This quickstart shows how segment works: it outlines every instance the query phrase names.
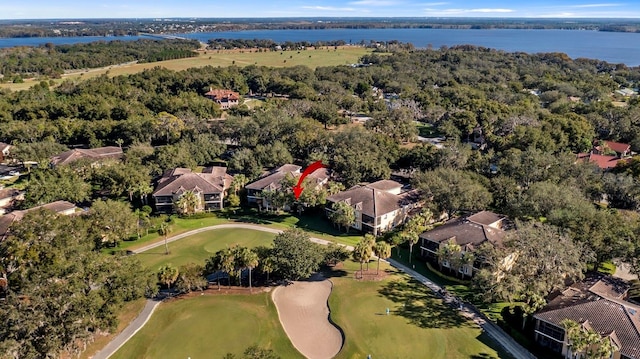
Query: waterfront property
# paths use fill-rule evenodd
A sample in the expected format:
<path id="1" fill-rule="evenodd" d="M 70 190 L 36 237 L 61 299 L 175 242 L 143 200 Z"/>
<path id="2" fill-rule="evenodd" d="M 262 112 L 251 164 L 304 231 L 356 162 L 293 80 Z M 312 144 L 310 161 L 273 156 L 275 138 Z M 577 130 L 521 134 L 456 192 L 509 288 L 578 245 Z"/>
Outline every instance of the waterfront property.
<path id="1" fill-rule="evenodd" d="M 190 192 L 195 194 L 195 203 L 192 203 L 194 212 L 220 210 L 224 208 L 224 202 L 225 194 L 229 188 L 233 179 L 230 175 L 226 173 L 226 167 L 214 167 L 216 166 L 203 169 L 202 173 L 195 173 L 186 168 L 177 168 L 165 171 L 156 188 L 152 195 L 155 205 L 157 211 L 163 213 L 173 213 L 176 209 L 176 204 L 185 193 Z"/>

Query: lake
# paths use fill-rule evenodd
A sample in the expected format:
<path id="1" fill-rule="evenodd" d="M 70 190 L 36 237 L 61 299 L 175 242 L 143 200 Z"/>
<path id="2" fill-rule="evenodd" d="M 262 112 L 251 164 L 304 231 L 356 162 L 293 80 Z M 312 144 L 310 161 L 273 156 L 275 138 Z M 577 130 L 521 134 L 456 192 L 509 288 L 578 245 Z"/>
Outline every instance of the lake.
<path id="1" fill-rule="evenodd" d="M 398 40 L 406 43 L 410 43 L 419 48 L 448 46 L 468 44 L 503 50 L 510 52 L 518 51 L 530 53 L 549 52 L 564 52 L 572 58 L 588 58 L 604 60 L 611 63 L 623 63 L 629 66 L 640 66 L 640 33 L 605 32 L 581 30 L 529 30 L 507 29 L 374 29 L 324 29 L 322 30 L 258 30 L 179 34 L 175 35 L 206 42 L 215 38 L 270 39 L 277 42 L 292 41 L 320 41 L 343 40 L 349 43 Z M 0 39 L 0 47 L 23 46 L 35 46 L 49 42 L 56 44 L 64 44 L 104 40 L 134 40 L 145 37 L 137 36 L 127 37 L 104 37 L 4 38 Z"/>

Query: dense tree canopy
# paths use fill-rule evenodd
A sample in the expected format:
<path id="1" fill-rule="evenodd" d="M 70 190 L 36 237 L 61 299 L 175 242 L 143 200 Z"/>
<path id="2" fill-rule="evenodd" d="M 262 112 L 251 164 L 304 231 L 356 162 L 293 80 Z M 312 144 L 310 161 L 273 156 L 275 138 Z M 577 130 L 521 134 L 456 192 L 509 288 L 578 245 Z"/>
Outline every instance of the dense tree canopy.
<path id="1" fill-rule="evenodd" d="M 87 339 L 98 330 L 112 330 L 117 326 L 116 311 L 123 303 L 155 292 L 155 284 L 149 285 L 148 277 L 137 261 L 129 257 L 107 256 L 92 250 L 94 245 L 87 234 L 88 224 L 83 217 L 60 216 L 48 211 L 42 210 L 29 213 L 13 227 L 10 235 L 0 243 L 0 273 L 8 282 L 6 290 L 1 293 L 4 299 L 0 303 L 0 317 L 4 324 L 0 329 L 0 347 L 3 353 L 22 358 L 53 357 L 63 350 L 73 353 L 79 353 Z"/>

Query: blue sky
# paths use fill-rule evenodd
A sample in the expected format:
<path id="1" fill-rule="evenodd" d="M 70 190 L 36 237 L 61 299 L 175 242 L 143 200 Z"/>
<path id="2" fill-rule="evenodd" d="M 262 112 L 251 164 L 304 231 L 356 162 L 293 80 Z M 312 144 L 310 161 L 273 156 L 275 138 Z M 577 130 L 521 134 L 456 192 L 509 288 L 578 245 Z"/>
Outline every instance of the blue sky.
<path id="1" fill-rule="evenodd" d="M 171 17 L 546 17 L 569 18 L 602 17 L 607 18 L 640 18 L 640 1 L 636 0 L 613 1 L 565 0 L 531 0 L 527 1 L 511 0 L 490 0 L 486 1 L 470 0 L 340 0 L 312 0 L 308 1 L 286 0 L 186 0 L 182 1 L 168 0 L 46 0 L 30 0 L 24 1 L 0 0 L 0 19 L 75 18 L 105 18 L 138 17 L 142 18 Z"/>

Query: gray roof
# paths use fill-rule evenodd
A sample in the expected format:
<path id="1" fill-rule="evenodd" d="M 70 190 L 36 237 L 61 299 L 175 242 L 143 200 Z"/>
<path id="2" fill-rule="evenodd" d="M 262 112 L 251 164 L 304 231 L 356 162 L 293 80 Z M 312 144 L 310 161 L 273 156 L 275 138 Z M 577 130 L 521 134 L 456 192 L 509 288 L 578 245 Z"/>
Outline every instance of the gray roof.
<path id="1" fill-rule="evenodd" d="M 388 191 L 394 189 L 402 188 L 402 184 L 392 180 L 381 180 L 367 185 L 367 187 L 374 188 L 379 190 Z"/>
<path id="2" fill-rule="evenodd" d="M 604 337 L 609 336 L 621 346 L 621 353 L 632 358 L 640 358 L 640 307 L 623 300 L 629 287 L 627 283 L 619 279 L 599 274 L 592 274 L 580 282 L 576 283 L 562 291 L 555 292 L 549 298 L 549 303 L 538 313 L 534 317 L 562 328 L 561 322 L 565 319 L 571 319 L 592 329 Z"/>
<path id="3" fill-rule="evenodd" d="M 364 214 L 371 217 L 377 217 L 394 211 L 401 208 L 408 203 L 416 202 L 416 199 L 409 193 L 405 193 L 398 195 L 376 188 L 385 186 L 377 186 L 377 182 L 364 186 L 355 186 L 347 190 L 328 197 L 327 200 L 335 203 L 345 201 L 351 205 L 357 207 Z"/>
<path id="4" fill-rule="evenodd" d="M 570 319 L 582 324 L 587 322 L 590 327 L 604 337 L 615 333 L 616 338 L 621 345 L 621 353 L 632 358 L 640 358 L 640 334 L 638 325 L 640 321 L 640 308 L 630 305 L 625 305 L 603 298 L 592 301 L 588 301 L 567 307 L 553 310 L 544 311 L 535 315 L 535 317 L 555 325 L 562 328 L 561 322 L 565 319 Z"/>
<path id="5" fill-rule="evenodd" d="M 193 173 L 190 169 L 182 168 L 178 168 L 171 170 L 167 170 L 159 181 L 156 189 L 153 193 L 153 196 L 173 196 L 173 194 L 189 191 L 198 190 L 206 194 L 221 193 L 230 186 L 232 177 L 227 175 L 225 167 L 208 167 L 206 173 Z"/>
<path id="6" fill-rule="evenodd" d="M 0 143 L 0 152 L 4 152 L 7 148 L 11 147 L 11 145 L 1 142 Z"/>
<path id="7" fill-rule="evenodd" d="M 82 159 L 89 159 L 95 161 L 112 158 L 115 159 L 121 159 L 124 153 L 120 147 L 112 146 L 106 146 L 108 147 L 103 147 L 91 149 L 73 149 L 59 154 L 51 158 L 51 163 L 54 165 L 63 165 Z"/>
<path id="8" fill-rule="evenodd" d="M 493 244 L 501 244 L 506 234 L 503 230 L 469 221 L 468 218 L 458 218 L 450 221 L 433 229 L 420 234 L 420 238 L 439 243 L 452 239 L 460 246 L 475 247 L 487 241 Z"/>
<path id="9" fill-rule="evenodd" d="M 482 211 L 475 214 L 468 216 L 467 219 L 472 222 L 483 225 L 489 226 L 504 219 L 505 217 L 501 215 L 494 213 L 490 211 Z"/>

